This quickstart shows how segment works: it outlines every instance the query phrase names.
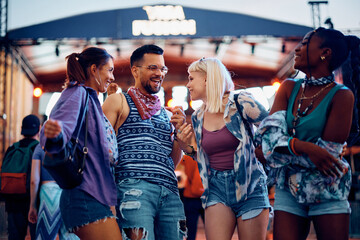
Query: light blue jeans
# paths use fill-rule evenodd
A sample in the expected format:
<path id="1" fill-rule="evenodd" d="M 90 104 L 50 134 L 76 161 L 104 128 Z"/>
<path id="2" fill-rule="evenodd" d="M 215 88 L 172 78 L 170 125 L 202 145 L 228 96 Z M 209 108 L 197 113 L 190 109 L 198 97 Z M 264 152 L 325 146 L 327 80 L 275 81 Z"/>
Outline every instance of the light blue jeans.
<path id="1" fill-rule="evenodd" d="M 143 239 L 155 240 L 182 240 L 186 235 L 186 223 L 183 205 L 178 194 L 175 193 L 164 187 L 139 179 L 128 178 L 121 181 L 117 184 L 118 194 L 118 206 L 116 207 L 119 226 L 122 230 L 123 239 L 129 239 L 124 230 L 127 229 L 143 230 Z"/>
<path id="2" fill-rule="evenodd" d="M 238 201 L 236 200 L 235 179 L 235 175 L 234 170 L 219 171 L 211 168 L 211 173 L 209 177 L 209 194 L 206 205 L 206 208 L 216 204 L 221 203 L 230 208 L 234 213 L 237 218 L 242 217 L 242 220 L 245 220 L 253 218 L 257 216 L 265 209 L 270 209 L 271 207 L 268 197 L 268 193 L 265 179 L 260 179 L 260 180 L 252 193 L 248 195 L 247 199 Z"/>
<path id="3" fill-rule="evenodd" d="M 284 189 L 276 188 L 275 193 L 275 197 L 274 210 L 278 210 L 288 212 L 305 218 L 309 218 L 313 216 L 328 214 L 350 214 L 351 212 L 350 206 L 348 200 L 336 201 L 331 201 L 319 203 L 308 204 L 302 203 L 298 203 L 291 193 L 287 186 L 285 186 Z"/>

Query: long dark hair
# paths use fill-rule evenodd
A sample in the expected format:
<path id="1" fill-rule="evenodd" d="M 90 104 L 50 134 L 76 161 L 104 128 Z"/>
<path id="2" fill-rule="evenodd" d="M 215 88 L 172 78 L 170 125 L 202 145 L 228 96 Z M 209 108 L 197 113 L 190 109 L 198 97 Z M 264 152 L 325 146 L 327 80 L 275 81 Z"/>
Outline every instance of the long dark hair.
<path id="1" fill-rule="evenodd" d="M 326 47 L 332 49 L 332 54 L 329 65 L 329 70 L 332 72 L 342 66 L 343 80 L 344 85 L 351 89 L 355 97 L 355 100 L 353 112 L 353 117 L 350 135 L 347 141 L 349 147 L 359 141 L 360 139 L 359 133 L 360 105 L 360 94 L 359 90 L 360 84 L 360 40 L 358 37 L 350 35 L 346 36 L 339 31 L 334 29 L 327 29 L 320 27 L 310 34 L 308 42 L 310 42 L 311 37 L 316 35 L 318 37 L 323 41 L 320 47 L 322 48 Z M 307 47 L 307 55 L 309 53 Z M 310 76 L 311 78 L 311 71 Z"/>
<path id="2" fill-rule="evenodd" d="M 66 72 L 67 78 L 65 82 L 64 88 L 78 84 L 84 84 L 88 77 L 88 68 L 94 64 L 98 67 L 105 65 L 109 60 L 114 58 L 104 49 L 96 47 L 89 47 L 84 49 L 81 53 L 72 53 L 66 57 L 67 61 L 67 68 Z"/>

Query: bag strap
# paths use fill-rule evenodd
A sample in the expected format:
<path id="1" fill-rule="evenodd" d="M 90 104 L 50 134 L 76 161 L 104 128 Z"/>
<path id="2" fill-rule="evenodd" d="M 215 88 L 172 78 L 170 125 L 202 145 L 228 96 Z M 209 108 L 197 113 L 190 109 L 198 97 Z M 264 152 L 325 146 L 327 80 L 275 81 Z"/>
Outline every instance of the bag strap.
<path id="1" fill-rule="evenodd" d="M 78 133 L 77 131 L 76 142 L 78 142 L 78 139 L 80 134 L 80 130 L 82 127 L 84 120 L 87 115 L 88 105 L 89 98 L 89 94 L 87 90 L 85 88 L 86 92 L 86 98 L 84 110 L 82 116 L 81 121 L 78 128 L 79 129 Z M 85 136 L 87 136 L 87 132 L 86 130 Z"/>
<path id="2" fill-rule="evenodd" d="M 89 92 L 88 92 L 85 87 L 86 93 L 86 99 L 84 109 L 81 120 L 78 130 L 79 129 L 77 133 L 75 144 L 78 144 L 79 142 L 80 128 L 81 130 L 84 121 L 84 117 L 86 119 L 85 128 L 85 138 L 83 150 L 84 155 L 81 163 L 81 169 L 78 170 L 81 172 L 82 172 L 85 166 L 85 163 L 86 157 L 88 153 L 87 143 L 88 129 L 88 108 L 89 96 Z M 72 155 L 74 155 L 76 148 L 74 146 Z"/>
<path id="3" fill-rule="evenodd" d="M 36 140 L 32 141 L 28 146 L 28 148 L 32 148 L 38 144 L 40 142 Z"/>
<path id="4" fill-rule="evenodd" d="M 20 141 L 16 142 L 13 144 L 14 148 L 19 148 L 20 146 L 20 142 L 18 142 Z"/>
<path id="5" fill-rule="evenodd" d="M 254 146 L 255 147 L 256 147 L 254 141 L 253 134 L 251 129 L 250 124 L 247 120 L 243 119 L 243 122 L 245 126 L 246 130 L 247 131 Z M 240 106 L 237 100 L 239 94 L 234 94 L 234 99 L 238 112 L 241 114 L 242 111 Z"/>
<path id="6" fill-rule="evenodd" d="M 84 154 L 82 163 L 81 168 L 81 173 L 85 167 L 85 160 L 88 153 L 87 143 L 88 131 L 88 115 L 86 112 L 86 117 L 85 132 L 85 139 L 84 143 L 83 152 Z"/>

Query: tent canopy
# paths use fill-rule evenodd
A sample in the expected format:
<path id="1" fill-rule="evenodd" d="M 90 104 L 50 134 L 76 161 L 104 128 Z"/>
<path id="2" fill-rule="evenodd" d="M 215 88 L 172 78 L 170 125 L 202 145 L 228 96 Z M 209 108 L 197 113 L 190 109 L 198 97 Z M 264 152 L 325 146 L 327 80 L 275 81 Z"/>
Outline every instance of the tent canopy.
<path id="1" fill-rule="evenodd" d="M 48 22 L 12 30 L 8 34 L 9 39 L 20 39 L 29 38 L 33 39 L 42 38 L 50 39 L 67 38 L 100 38 L 105 37 L 117 39 L 126 39 L 143 38 L 143 35 L 135 36 L 132 33 L 132 24 L 134 20 L 148 20 L 155 17 L 156 18 L 151 20 L 166 20 L 160 17 L 152 16 L 150 12 L 151 7 L 163 7 L 163 10 L 155 10 L 159 15 L 164 12 L 168 11 L 167 6 L 158 5 L 141 8 L 131 8 L 89 13 Z M 265 35 L 277 37 L 303 36 L 312 29 L 310 27 L 267 19 L 237 13 L 233 13 L 199 9 L 186 7 L 182 7 L 186 20 L 192 19 L 196 21 L 196 34 L 190 36 L 195 38 L 233 36 L 238 37 L 248 35 Z M 171 19 L 167 16 L 165 18 L 171 20 L 179 20 L 179 16 L 175 16 Z M 175 15 L 180 12 L 176 10 L 176 6 L 172 6 Z M 189 37 L 189 36 L 180 34 L 176 37 Z M 163 38 L 175 36 L 170 35 L 168 36 L 160 36 Z"/>
<path id="2" fill-rule="evenodd" d="M 7 36 L 11 43 L 21 49 L 35 78 L 34 82 L 54 90 L 59 89 L 65 78 L 65 63 L 64 58 L 72 52 L 80 52 L 85 46 L 94 45 L 105 47 L 115 58 L 115 78 L 119 84 L 126 88 L 133 83 L 125 80 L 131 78 L 129 67 L 129 58 L 133 50 L 144 44 L 154 43 L 165 49 L 164 58 L 170 70 L 168 80 L 165 85 L 185 84 L 186 78 L 186 68 L 191 62 L 202 57 L 216 57 L 223 61 L 233 75 L 234 81 L 244 86 L 269 85 L 274 78 L 286 76 L 291 67 L 292 53 L 295 47 L 303 36 L 313 28 L 251 16 L 243 14 L 184 7 L 177 5 L 153 5 L 134 8 L 122 9 L 88 13 L 16 29 L 9 31 Z"/>

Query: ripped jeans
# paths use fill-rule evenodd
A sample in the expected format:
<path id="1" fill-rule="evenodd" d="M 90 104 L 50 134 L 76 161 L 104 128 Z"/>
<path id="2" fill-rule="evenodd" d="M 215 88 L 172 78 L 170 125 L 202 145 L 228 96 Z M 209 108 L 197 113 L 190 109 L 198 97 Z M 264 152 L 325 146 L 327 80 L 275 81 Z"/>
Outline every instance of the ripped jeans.
<path id="1" fill-rule="evenodd" d="M 183 205 L 178 194 L 176 194 L 164 187 L 139 179 L 128 178 L 123 180 L 117 184 L 118 196 L 118 204 L 116 208 L 119 226 L 122 230 L 122 236 L 124 240 L 130 238 L 125 234 L 128 229 L 141 230 L 142 234 L 142 239 L 155 240 L 183 240 L 186 236 L 186 223 Z"/>

